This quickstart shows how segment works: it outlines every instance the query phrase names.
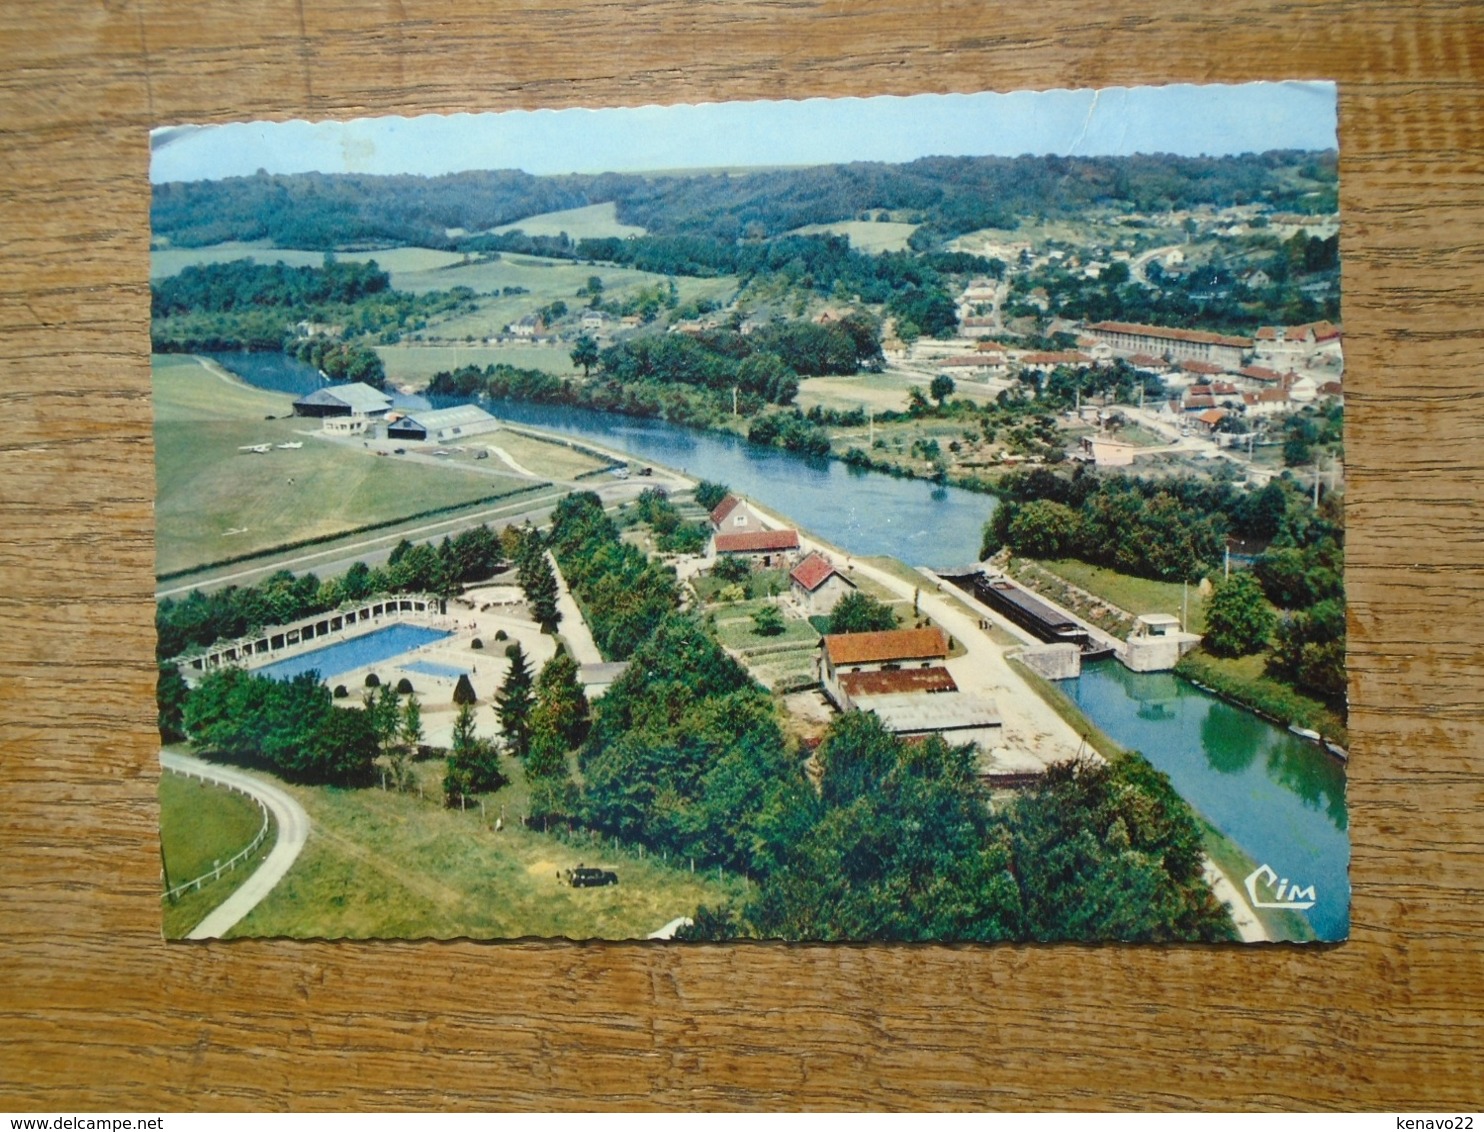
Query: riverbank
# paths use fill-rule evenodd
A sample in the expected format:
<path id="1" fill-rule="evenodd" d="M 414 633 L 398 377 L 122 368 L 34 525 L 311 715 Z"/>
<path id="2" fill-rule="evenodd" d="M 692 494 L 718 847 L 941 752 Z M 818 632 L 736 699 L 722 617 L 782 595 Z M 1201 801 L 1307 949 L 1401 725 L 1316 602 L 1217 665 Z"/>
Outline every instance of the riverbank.
<path id="1" fill-rule="evenodd" d="M 1308 729 L 1321 737 L 1318 745 L 1334 744 L 1343 750 L 1349 749 L 1348 728 L 1336 713 L 1323 704 L 1266 675 L 1266 653 L 1231 659 L 1215 657 L 1198 649 L 1182 658 L 1174 670 L 1176 674 L 1203 689 L 1281 727 Z"/>
<path id="2" fill-rule="evenodd" d="M 1187 800 L 1201 835 L 1206 861 L 1206 879 L 1217 899 L 1229 907 L 1234 925 L 1243 943 L 1313 940 L 1313 932 L 1301 918 L 1289 913 L 1252 909 L 1236 879 L 1249 875 L 1254 867 L 1250 858 L 1228 837 L 1222 833 Z M 1131 757 L 1143 759 L 1143 755 L 1120 744 L 1094 723 L 1071 698 L 1049 681 L 1014 659 L 1009 662 L 1033 689 L 1071 726 L 1082 734 L 1087 745 L 1104 758 Z"/>
<path id="3" fill-rule="evenodd" d="M 1204 631 L 1205 598 L 1198 587 L 1140 578 L 1074 560 L 1039 560 L 1017 557 L 1004 559 L 1003 568 L 1021 584 L 1116 636 L 1127 636 L 1138 614 L 1153 613 L 1179 614 L 1189 632 Z M 1343 749 L 1348 747 L 1348 731 L 1344 720 L 1324 703 L 1267 674 L 1267 651 L 1240 658 L 1218 658 L 1199 649 L 1185 655 L 1174 668 L 1176 674 L 1209 692 L 1282 727 L 1308 728 Z"/>

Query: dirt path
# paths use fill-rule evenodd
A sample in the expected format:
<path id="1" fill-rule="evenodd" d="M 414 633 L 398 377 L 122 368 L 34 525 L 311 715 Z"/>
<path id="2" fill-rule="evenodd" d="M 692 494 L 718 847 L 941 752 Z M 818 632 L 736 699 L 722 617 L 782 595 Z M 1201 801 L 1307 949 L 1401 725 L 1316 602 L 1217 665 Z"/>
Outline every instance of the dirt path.
<path id="1" fill-rule="evenodd" d="M 1204 873 L 1206 881 L 1218 900 L 1229 907 L 1232 919 L 1242 942 L 1272 942 L 1271 938 L 1251 907 L 1237 884 L 1208 857 L 1204 862 Z"/>
<path id="2" fill-rule="evenodd" d="M 307 839 L 311 826 L 309 817 L 296 800 L 275 785 L 236 769 L 216 765 L 179 753 L 161 751 L 161 764 L 168 769 L 200 777 L 241 790 L 258 800 L 270 810 L 277 825 L 277 837 L 274 847 L 250 878 L 204 919 L 186 938 L 194 940 L 216 938 L 226 933 L 264 899 L 295 862 Z"/>

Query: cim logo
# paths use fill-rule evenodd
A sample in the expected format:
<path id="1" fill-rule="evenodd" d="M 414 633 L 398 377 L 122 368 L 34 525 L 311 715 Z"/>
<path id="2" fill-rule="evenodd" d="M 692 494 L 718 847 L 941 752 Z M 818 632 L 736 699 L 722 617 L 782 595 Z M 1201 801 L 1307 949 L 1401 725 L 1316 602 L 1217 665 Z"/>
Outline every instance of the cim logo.
<path id="1" fill-rule="evenodd" d="M 1307 910 L 1316 903 L 1317 898 L 1314 886 L 1301 887 L 1295 884 L 1291 885 L 1287 878 L 1281 878 L 1265 863 L 1245 878 L 1245 886 L 1253 907 L 1282 909 Z M 1263 885 L 1264 895 L 1275 895 L 1275 899 L 1259 899 L 1259 880 Z"/>

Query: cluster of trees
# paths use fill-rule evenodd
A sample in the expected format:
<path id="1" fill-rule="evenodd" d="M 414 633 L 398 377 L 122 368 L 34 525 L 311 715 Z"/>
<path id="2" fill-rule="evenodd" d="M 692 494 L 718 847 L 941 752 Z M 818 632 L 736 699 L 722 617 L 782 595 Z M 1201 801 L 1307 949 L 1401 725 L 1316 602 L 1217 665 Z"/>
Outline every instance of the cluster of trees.
<path id="1" fill-rule="evenodd" d="M 548 372 L 499 364 L 485 367 L 467 366 L 435 374 L 428 387 L 429 394 L 464 396 L 478 396 L 577 407 L 644 418 L 657 418 L 692 427 L 713 427 L 732 412 L 731 389 L 720 390 L 684 385 L 668 385 L 649 377 L 626 383 L 615 379 L 582 381 L 559 378 Z M 738 410 L 748 415 L 761 409 L 764 403 L 756 394 L 744 393 L 738 399 Z"/>
<path id="2" fill-rule="evenodd" d="M 260 264 L 250 257 L 229 262 L 188 266 L 176 275 L 151 284 L 151 315 L 156 318 L 187 312 L 220 312 L 268 308 L 307 308 L 333 304 L 350 305 L 364 297 L 389 290 L 391 277 L 372 260 L 338 262 L 328 254 L 322 267 L 291 267 L 284 263 Z"/>
<path id="3" fill-rule="evenodd" d="M 1118 204 L 1143 212 L 1264 200 L 1289 211 L 1332 211 L 1336 204 L 1337 154 L 1278 152 L 1212 158 L 1139 155 L 1120 157 L 930 157 L 903 164 L 868 162 L 744 173 L 707 173 L 659 178 L 633 174 L 534 176 L 513 170 L 467 172 L 434 177 L 329 174 L 259 175 L 153 187 L 151 229 L 180 247 L 263 238 L 285 247 L 320 248 L 410 243 L 430 247 L 494 248 L 499 236 L 450 237 L 450 228 L 478 234 L 541 213 L 614 201 L 619 219 L 659 235 L 701 237 L 744 245 L 807 225 L 882 214 L 922 225 L 913 242 L 918 251 L 935 248 L 952 235 L 988 226 L 1014 227 L 1020 215 L 1047 217 L 1080 213 L 1091 205 Z"/>
<path id="4" fill-rule="evenodd" d="M 651 487 L 642 492 L 635 504 L 637 516 L 654 531 L 656 548 L 662 553 L 699 554 L 705 549 L 711 534 L 709 525 L 703 522 L 683 520 L 679 511 L 662 490 Z"/>
<path id="5" fill-rule="evenodd" d="M 797 394 L 800 376 L 857 373 L 862 365 L 880 364 L 880 322 L 865 312 L 855 312 L 825 326 L 802 320 L 776 322 L 745 335 L 726 328 L 693 334 L 648 335 L 615 343 L 597 354 L 604 376 L 625 384 L 644 381 L 697 386 L 720 392 L 738 391 L 755 411 L 763 402 L 788 405 Z M 573 351 L 575 364 L 592 365 L 592 350 Z"/>
<path id="6" fill-rule="evenodd" d="M 517 565 L 519 582 L 535 619 L 545 633 L 554 633 L 561 617 L 558 607 L 559 585 L 547 556 L 545 542 L 536 528 L 529 524 L 520 528 L 506 528 L 512 536 L 512 557 Z"/>
<path id="7" fill-rule="evenodd" d="M 781 732 L 770 695 L 754 683 L 694 616 L 671 612 L 633 654 L 632 663 L 596 705 L 590 736 L 581 754 L 584 816 L 590 826 L 657 851 L 754 874 L 770 863 L 756 852 L 760 843 L 786 840 L 786 834 L 769 832 L 775 821 L 802 804 L 811 791 Z"/>
<path id="8" fill-rule="evenodd" d="M 897 628 L 897 619 L 893 609 L 867 594 L 859 591 L 852 591 L 837 602 L 830 615 L 828 629 L 829 634 L 842 634 L 888 630 Z"/>
<path id="9" fill-rule="evenodd" d="M 1102 765 L 1084 761 L 1061 764 L 999 811 L 990 810 L 976 773 L 972 747 L 951 747 L 936 736 L 911 744 L 894 737 L 870 713 L 850 713 L 836 720 L 819 749 L 820 791 L 789 795 L 762 827 L 762 843 L 753 856 L 763 877 L 739 914 L 712 912 L 696 922 L 711 934 L 834 940 L 939 941 L 945 939 L 1121 940 L 1225 940 L 1235 938 L 1230 919 L 1203 882 L 1201 839 L 1190 811 L 1164 777 L 1135 755 Z"/>
<path id="10" fill-rule="evenodd" d="M 295 341 L 286 352 L 318 370 L 334 381 L 362 382 L 378 389 L 383 388 L 385 380 L 384 364 L 374 349 L 362 343 L 337 341 L 325 336 L 317 335 Z"/>
<path id="11" fill-rule="evenodd" d="M 595 493 L 585 492 L 568 495 L 554 508 L 548 543 L 576 600 L 581 604 L 596 645 L 608 660 L 626 660 L 651 634 L 664 616 L 678 607 L 679 597 L 674 571 L 651 560 L 636 547 L 621 541 L 618 529 Z"/>
<path id="12" fill-rule="evenodd" d="M 1253 573 L 1266 596 L 1280 612 L 1269 669 L 1301 690 L 1320 698 L 1344 715 L 1346 708 L 1346 631 L 1344 586 L 1344 527 L 1342 506 L 1337 496 L 1325 496 L 1317 512 L 1300 502 L 1301 492 L 1293 490 L 1292 505 L 1273 542 L 1253 565 Z"/>
<path id="13" fill-rule="evenodd" d="M 403 333 L 423 329 L 431 317 L 475 310 L 475 293 L 467 286 L 416 295 L 389 289 L 389 276 L 372 261 L 339 263 L 327 255 L 324 267 L 289 267 L 283 263 L 259 264 L 250 259 L 190 267 L 152 286 L 152 348 L 157 352 L 290 352 L 337 378 L 370 366 L 375 355 L 366 344 L 347 345 L 359 337 L 374 336 L 382 343 L 397 342 Z M 337 326 L 336 337 L 300 335 L 297 324 L 302 321 Z M 351 350 L 342 360 L 334 352 L 341 347 Z M 311 355 L 329 355 L 327 365 Z"/>
<path id="14" fill-rule="evenodd" d="M 1198 509 L 1160 485 L 1125 477 L 1100 478 L 1086 475 L 1061 481 L 1067 487 L 1051 497 L 1017 498 L 1013 492 L 1000 503 L 986 527 L 981 552 L 986 557 L 1003 547 L 1026 557 L 1051 559 L 1071 557 L 1138 576 L 1174 581 L 1194 579 L 1222 558 L 1227 527 L 1223 516 Z"/>
<path id="15" fill-rule="evenodd" d="M 486 525 L 468 529 L 436 546 L 430 543 L 413 544 L 404 539 L 393 550 L 385 567 L 369 567 L 358 561 L 341 576 L 321 581 L 312 573 L 296 576 L 285 569 L 252 586 L 233 586 L 207 593 L 195 590 L 182 599 L 164 598 L 156 605 L 157 655 L 162 659 L 181 655 L 193 646 L 208 646 L 219 640 L 239 637 L 267 625 L 283 624 L 383 593 L 416 592 L 451 593 L 461 584 L 486 578 L 504 567 L 505 555 L 499 537 Z"/>
<path id="16" fill-rule="evenodd" d="M 755 444 L 778 447 L 816 457 L 828 456 L 831 450 L 831 442 L 825 429 L 796 408 L 791 412 L 778 411 L 757 416 L 749 427 L 748 440 Z"/>
<path id="17" fill-rule="evenodd" d="M 330 691 L 320 683 L 318 673 L 311 671 L 282 682 L 234 668 L 210 671 L 185 700 L 182 720 L 184 733 L 200 750 L 238 761 L 263 764 L 287 779 L 309 783 L 354 786 L 368 784 L 380 746 L 378 731 L 373 725 L 373 711 L 334 707 Z"/>

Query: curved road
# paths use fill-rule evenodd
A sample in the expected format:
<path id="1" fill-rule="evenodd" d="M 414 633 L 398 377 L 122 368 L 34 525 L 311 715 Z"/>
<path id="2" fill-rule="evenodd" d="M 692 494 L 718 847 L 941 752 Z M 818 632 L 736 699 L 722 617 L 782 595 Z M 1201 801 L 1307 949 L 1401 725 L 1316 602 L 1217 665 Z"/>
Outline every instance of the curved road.
<path id="1" fill-rule="evenodd" d="M 277 825 L 277 837 L 274 847 L 248 880 L 202 921 L 187 937 L 194 940 L 220 937 L 232 928 L 268 894 L 293 864 L 306 842 L 311 826 L 309 816 L 292 797 L 275 785 L 235 769 L 208 763 L 187 755 L 161 751 L 161 765 L 167 769 L 194 775 L 241 790 L 260 801 L 270 810 Z"/>

